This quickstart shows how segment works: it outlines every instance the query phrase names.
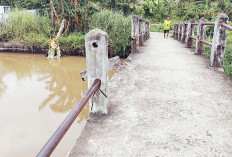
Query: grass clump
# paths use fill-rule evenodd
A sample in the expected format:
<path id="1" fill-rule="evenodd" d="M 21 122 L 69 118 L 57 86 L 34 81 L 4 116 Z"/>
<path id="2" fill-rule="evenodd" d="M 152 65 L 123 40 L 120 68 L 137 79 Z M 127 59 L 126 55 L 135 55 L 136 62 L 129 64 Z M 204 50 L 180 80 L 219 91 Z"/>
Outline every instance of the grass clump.
<path id="1" fill-rule="evenodd" d="M 121 57 L 127 57 L 129 54 L 131 43 L 131 18 L 127 17 L 124 16 L 123 13 L 120 12 L 116 12 L 108 10 L 104 10 L 99 13 L 96 13 L 92 16 L 92 20 L 90 25 L 90 29 L 98 28 L 108 33 L 109 46 L 113 48 L 113 56 L 117 55 Z"/>
<path id="2" fill-rule="evenodd" d="M 50 19 L 46 16 L 42 16 L 30 13 L 25 10 L 21 10 L 15 9 L 9 15 L 8 21 L 3 25 L 1 30 L 0 33 L 0 41 L 3 42 L 8 42 L 12 40 L 14 41 L 18 41 L 23 43 L 34 44 L 34 43 L 45 44 L 49 40 L 52 29 Z"/>

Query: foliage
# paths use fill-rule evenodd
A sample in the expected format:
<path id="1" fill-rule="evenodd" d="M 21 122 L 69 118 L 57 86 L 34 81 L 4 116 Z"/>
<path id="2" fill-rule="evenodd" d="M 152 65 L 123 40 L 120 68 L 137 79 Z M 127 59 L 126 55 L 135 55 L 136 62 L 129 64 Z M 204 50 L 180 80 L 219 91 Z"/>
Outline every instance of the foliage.
<path id="1" fill-rule="evenodd" d="M 16 9 L 10 13 L 8 22 L 2 27 L 0 34 L 0 41 L 3 42 L 9 42 L 13 41 L 32 46 L 34 45 L 38 45 L 42 47 L 43 48 L 47 47 L 51 38 L 50 36 L 52 31 L 51 20 L 46 16 L 36 15 L 28 12 L 24 10 L 18 11 L 20 10 Z M 60 46 L 63 51 L 63 55 L 84 54 L 84 39 L 85 39 L 84 35 L 80 33 L 75 32 L 68 35 L 70 36 L 64 37 L 59 37 Z"/>
<path id="2" fill-rule="evenodd" d="M 92 20 L 90 26 L 91 29 L 98 28 L 108 33 L 109 45 L 113 47 L 114 49 L 114 54 L 112 55 L 118 55 L 122 57 L 124 57 L 128 56 L 129 52 L 129 48 L 131 44 L 131 18 L 124 17 L 123 14 L 123 13 L 107 10 L 103 10 L 99 13 L 95 13 L 92 18 Z"/>
<path id="3" fill-rule="evenodd" d="M 52 28 L 51 27 L 51 23 L 49 18 L 45 16 L 41 16 L 30 13 L 24 10 L 18 11 L 20 10 L 16 9 L 10 13 L 8 22 L 4 25 L 2 27 L 0 33 L 0 41 L 5 42 L 16 39 L 21 41 L 28 40 L 28 38 L 33 36 L 36 34 L 42 38 L 47 38 L 48 40 L 51 33 Z"/>
<path id="4" fill-rule="evenodd" d="M 226 74 L 231 78 L 232 78 L 232 32 L 230 32 L 232 31 L 228 32 L 227 41 L 225 53 L 224 60 L 224 65 L 223 67 Z M 231 24 L 232 26 L 232 23 L 230 23 Z"/>
<path id="5" fill-rule="evenodd" d="M 59 44 L 60 42 L 61 50 L 62 51 L 67 52 L 64 54 L 68 55 L 79 54 L 85 55 L 84 51 L 85 43 L 85 37 L 84 35 L 77 32 L 73 32 L 75 33 L 71 33 L 69 36 L 65 37 L 62 37 L 62 36 L 58 38 Z M 76 51 L 80 51 L 78 53 L 74 52 Z"/>

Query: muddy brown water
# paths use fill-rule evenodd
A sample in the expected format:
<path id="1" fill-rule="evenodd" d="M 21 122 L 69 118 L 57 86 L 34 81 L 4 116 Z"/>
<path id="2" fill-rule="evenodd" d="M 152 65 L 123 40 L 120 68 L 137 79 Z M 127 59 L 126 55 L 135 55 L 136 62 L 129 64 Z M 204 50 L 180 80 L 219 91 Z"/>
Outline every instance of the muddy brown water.
<path id="1" fill-rule="evenodd" d="M 0 156 L 9 157 L 21 156 L 28 157 L 35 156 L 40 150 L 69 113 L 76 103 L 80 100 L 87 89 L 87 82 L 83 82 L 79 73 L 86 68 L 85 58 L 81 57 L 71 56 L 53 60 L 47 60 L 43 55 L 33 54 L 0 53 L 0 142 Z M 85 106 L 80 115 L 71 127 L 51 156 L 60 157 L 66 156 L 80 134 L 84 126 L 89 115 L 88 106 Z M 114 70 L 110 71 L 109 77 L 111 78 L 116 70 L 115 68 Z"/>

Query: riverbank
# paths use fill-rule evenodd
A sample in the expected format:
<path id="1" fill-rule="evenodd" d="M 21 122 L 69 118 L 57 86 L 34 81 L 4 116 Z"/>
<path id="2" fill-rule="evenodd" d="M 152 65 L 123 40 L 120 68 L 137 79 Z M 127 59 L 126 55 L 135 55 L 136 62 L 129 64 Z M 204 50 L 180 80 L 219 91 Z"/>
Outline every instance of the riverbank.
<path id="1" fill-rule="evenodd" d="M 29 53 L 42 54 L 47 55 L 49 48 L 49 46 L 43 46 L 39 44 L 23 44 L 19 42 L 8 42 L 4 43 L 0 43 L 0 51 L 3 52 L 21 53 Z M 61 46 L 62 54 L 64 56 L 84 56 L 85 53 L 83 52 L 85 51 L 84 48 L 80 49 L 82 48 L 71 50 L 67 49 L 68 45 L 66 46 Z"/>

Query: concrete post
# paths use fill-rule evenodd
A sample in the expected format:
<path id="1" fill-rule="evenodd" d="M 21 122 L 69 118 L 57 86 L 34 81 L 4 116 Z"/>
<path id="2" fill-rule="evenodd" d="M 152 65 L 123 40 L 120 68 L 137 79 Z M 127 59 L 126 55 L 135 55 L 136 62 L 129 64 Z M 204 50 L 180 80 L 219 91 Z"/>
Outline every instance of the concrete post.
<path id="1" fill-rule="evenodd" d="M 145 36 L 145 34 L 146 30 L 145 32 L 146 28 L 146 24 L 144 19 L 142 19 L 142 39 L 144 43 L 146 39 Z"/>
<path id="2" fill-rule="evenodd" d="M 182 24 L 179 24 L 178 29 L 178 39 L 180 42 L 181 38 L 182 32 L 181 34 L 182 30 Z"/>
<path id="3" fill-rule="evenodd" d="M 193 38 L 192 40 L 191 36 L 194 36 L 194 26 L 191 24 L 194 23 L 194 20 L 190 20 L 188 23 L 187 28 L 187 33 L 186 40 L 187 46 L 188 48 L 192 48 L 193 46 Z"/>
<path id="4" fill-rule="evenodd" d="M 132 49 L 132 53 L 140 52 L 139 51 L 139 17 L 135 15 L 133 15 L 132 18 L 132 33 L 131 31 L 132 35 L 131 33 L 132 38 L 132 42 L 131 45 Z"/>
<path id="5" fill-rule="evenodd" d="M 148 40 L 150 37 L 150 22 L 148 22 Z"/>
<path id="6" fill-rule="evenodd" d="M 206 21 L 205 18 L 201 18 L 198 23 L 197 31 L 196 44 L 195 54 L 203 54 L 204 48 L 204 46 L 202 42 L 201 41 L 201 40 L 205 40 L 206 26 L 202 26 L 202 23 Z"/>
<path id="7" fill-rule="evenodd" d="M 107 33 L 104 32 L 98 29 L 94 29 L 87 33 L 85 38 L 86 56 L 88 83 L 88 87 L 90 87 L 94 81 L 97 78 L 101 80 L 101 88 L 100 86 L 101 91 L 105 93 L 108 97 L 108 46 Z M 108 98 L 106 97 L 98 90 L 93 97 L 93 99 L 90 99 L 89 105 L 91 110 L 92 105 L 93 103 L 93 111 L 89 110 L 94 113 L 107 114 L 107 110 Z"/>
<path id="8" fill-rule="evenodd" d="M 214 34 L 212 44 L 210 60 L 210 66 L 219 66 L 219 67 L 223 66 L 224 53 L 226 44 L 227 31 L 228 30 L 220 25 L 222 23 L 228 24 L 229 18 L 226 14 L 222 13 L 221 14 L 217 16 L 216 21 L 215 19 Z"/>
<path id="9" fill-rule="evenodd" d="M 186 33 L 186 25 L 185 21 L 182 25 L 182 29 L 181 42 L 184 43 L 185 43 Z"/>
<path id="10" fill-rule="evenodd" d="M 176 30 L 176 24 L 174 24 L 173 31 L 173 37 L 175 40 Z"/>
<path id="11" fill-rule="evenodd" d="M 179 34 L 178 36 L 179 28 L 179 24 L 176 24 L 176 28 L 175 33 L 176 33 L 175 38 L 177 41 L 178 39 Z"/>
<path id="12" fill-rule="evenodd" d="M 139 46 L 142 46 L 143 44 L 143 25 L 142 27 L 143 23 L 143 21 L 142 23 L 143 19 L 139 18 Z"/>
<path id="13" fill-rule="evenodd" d="M 146 32 L 145 30 L 145 37 L 147 41 L 149 38 L 149 22 L 147 21 L 145 21 L 145 28 Z"/>

